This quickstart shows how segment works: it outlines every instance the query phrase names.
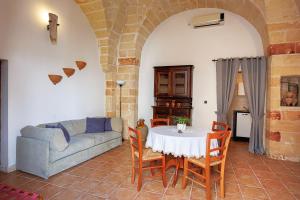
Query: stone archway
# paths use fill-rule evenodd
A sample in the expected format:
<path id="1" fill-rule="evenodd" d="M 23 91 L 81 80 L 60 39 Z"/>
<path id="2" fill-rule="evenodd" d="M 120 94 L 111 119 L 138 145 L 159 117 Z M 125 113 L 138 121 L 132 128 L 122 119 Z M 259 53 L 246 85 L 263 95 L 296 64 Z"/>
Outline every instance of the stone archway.
<path id="1" fill-rule="evenodd" d="M 118 0 L 114 1 L 102 0 L 76 0 L 87 17 L 97 37 L 101 54 L 100 60 L 103 70 L 106 74 L 106 112 L 108 116 L 116 116 L 119 112 L 119 97 L 115 82 L 118 79 L 126 80 L 126 84 L 123 88 L 122 105 L 122 116 L 124 120 L 125 127 L 130 126 L 134 126 L 137 119 L 137 102 L 138 92 L 139 62 L 142 48 L 147 38 L 158 25 L 167 18 L 173 15 L 186 10 L 198 8 L 218 8 L 230 11 L 243 17 L 253 25 L 261 35 L 265 51 L 267 50 L 268 42 L 267 26 L 261 10 L 263 8 L 249 0 L 239 1 L 240 3 L 234 1 L 198 0 L 169 1 L 165 0 L 142 1 L 134 0 Z M 127 138 L 126 132 L 123 138 Z"/>
<path id="2" fill-rule="evenodd" d="M 97 38 L 98 45 L 100 52 L 100 62 L 102 69 L 105 73 L 106 83 L 105 82 L 106 87 L 105 91 L 106 111 L 107 116 L 116 116 L 116 100 L 115 95 L 116 91 L 116 83 L 115 85 L 116 78 L 115 74 L 117 71 L 117 67 L 118 47 L 121 34 L 123 28 L 126 22 L 126 2 L 122 0 L 116 0 L 112 1 L 106 0 L 74 0 L 80 7 L 83 12 L 86 16 L 90 24 L 94 31 Z"/>
<path id="3" fill-rule="evenodd" d="M 252 1 L 248 0 L 241 1 L 238 3 L 231 1 L 193 1 L 187 0 L 185 1 L 175 1 L 171 3 L 165 3 L 165 1 L 157 1 L 146 6 L 147 10 L 143 19 L 138 27 L 136 34 L 136 39 L 135 43 L 136 49 L 136 57 L 139 58 L 144 43 L 147 38 L 156 27 L 163 21 L 167 18 L 173 15 L 186 10 L 198 8 L 217 8 L 227 10 L 243 17 L 254 26 L 261 36 L 265 51 L 266 53 L 269 42 L 266 22 L 262 13 L 259 8 Z M 139 5 L 136 6 L 139 7 Z"/>
<path id="4" fill-rule="evenodd" d="M 269 114 L 267 116 L 267 143 L 268 153 L 277 157 L 281 158 L 289 154 L 293 154 L 289 145 L 283 142 L 278 141 L 272 137 L 273 133 L 280 134 L 279 130 L 290 131 L 274 121 L 279 117 L 273 118 L 274 113 L 280 113 L 281 109 L 277 102 L 273 102 L 274 98 L 279 99 L 280 83 L 279 75 L 286 74 L 282 68 L 286 63 L 294 69 L 288 73 L 300 72 L 296 65 L 300 51 L 300 12 L 298 8 L 296 0 L 288 0 L 284 1 L 278 0 L 271 1 L 265 0 L 156 0 L 75 0 L 79 5 L 89 21 L 96 34 L 101 53 L 100 60 L 103 69 L 106 74 L 106 112 L 107 116 L 116 116 L 119 112 L 119 98 L 115 82 L 118 78 L 127 81 L 123 88 L 122 105 L 122 116 L 124 120 L 125 128 L 124 138 L 127 138 L 127 126 L 134 126 L 137 119 L 137 105 L 139 70 L 139 62 L 143 46 L 146 40 L 153 30 L 163 21 L 167 18 L 182 11 L 198 8 L 217 8 L 227 10 L 243 17 L 254 26 L 260 35 L 264 46 L 265 55 L 269 54 L 272 61 L 268 64 L 270 69 L 277 68 L 274 70 L 269 70 L 268 79 L 270 80 L 268 84 L 269 93 L 267 95 L 267 110 Z M 294 135 L 295 140 L 298 141 L 300 136 Z M 291 124 L 300 123 L 300 118 L 297 122 L 290 122 Z M 297 143 L 292 149 L 297 149 Z M 293 113 L 288 116 L 294 116 L 297 114 Z M 293 56 L 287 54 L 299 54 Z M 279 56 L 273 54 L 284 54 Z M 293 64 L 289 63 L 293 59 Z M 300 159 L 297 155 L 295 159 Z"/>
<path id="5" fill-rule="evenodd" d="M 208 1 L 204 3 L 197 1 L 185 0 L 187 1 L 147 1 L 143 4 L 135 3 L 137 4 L 129 4 L 127 15 L 127 21 L 124 27 L 119 46 L 119 54 L 118 76 L 124 79 L 128 78 L 129 86 L 128 96 L 124 99 L 126 103 L 122 105 L 127 106 L 122 110 L 126 109 L 125 118 L 129 120 L 124 123 L 133 126 L 137 118 L 137 109 L 138 111 L 137 102 L 138 82 L 139 72 L 139 62 L 142 49 L 147 38 L 158 25 L 167 18 L 183 11 L 198 8 L 221 8 L 232 12 L 242 16 L 252 23 L 258 31 L 263 39 L 264 49 L 267 50 L 268 42 L 267 28 L 263 16 L 258 7 L 256 7 L 251 1 L 242 1 L 243 3 L 237 6 L 237 3 L 223 3 L 226 1 Z M 132 94 L 129 93 L 132 90 Z M 131 95 L 136 93 L 136 95 Z"/>

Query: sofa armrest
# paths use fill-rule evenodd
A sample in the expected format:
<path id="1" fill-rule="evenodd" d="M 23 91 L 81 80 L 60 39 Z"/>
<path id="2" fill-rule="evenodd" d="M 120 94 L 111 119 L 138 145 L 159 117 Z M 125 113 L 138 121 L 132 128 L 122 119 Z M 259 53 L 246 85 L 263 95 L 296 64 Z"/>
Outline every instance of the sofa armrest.
<path id="1" fill-rule="evenodd" d="M 112 118 L 111 117 L 111 122 L 112 130 L 117 132 L 122 133 L 123 127 L 123 123 L 122 118 L 116 117 Z"/>
<path id="2" fill-rule="evenodd" d="M 65 150 L 68 146 L 68 142 L 66 140 L 62 130 L 58 128 L 43 128 L 32 126 L 27 126 L 23 128 L 20 130 L 22 136 L 27 138 L 31 138 L 48 142 L 50 146 L 50 148 L 57 151 L 61 151 Z"/>
<path id="3" fill-rule="evenodd" d="M 17 137 L 16 156 L 16 168 L 19 170 L 39 176 L 46 179 L 48 178 L 49 155 L 49 142 L 32 138 L 27 138 L 19 136 Z"/>

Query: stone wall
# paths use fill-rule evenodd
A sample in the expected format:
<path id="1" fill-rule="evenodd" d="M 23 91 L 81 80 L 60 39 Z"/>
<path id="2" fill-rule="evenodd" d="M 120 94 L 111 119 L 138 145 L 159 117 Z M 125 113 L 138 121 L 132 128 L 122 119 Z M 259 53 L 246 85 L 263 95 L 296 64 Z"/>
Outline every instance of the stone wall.
<path id="1" fill-rule="evenodd" d="M 286 0 L 284 1 L 277 0 L 265 1 L 266 15 L 265 13 L 270 40 L 269 51 L 268 82 L 267 105 L 266 132 L 266 147 L 267 153 L 270 157 L 278 159 L 286 159 L 296 161 L 300 161 L 300 107 L 286 107 L 280 106 L 280 77 L 288 75 L 300 75 L 300 18 L 299 7 L 297 7 L 294 0 Z"/>
<path id="2" fill-rule="evenodd" d="M 300 107 L 286 107 L 280 106 L 280 77 L 283 76 L 296 75 L 300 75 L 300 54 L 291 54 L 289 55 L 272 55 L 269 61 L 270 63 L 268 70 L 268 83 L 267 106 L 267 114 L 268 112 L 266 123 L 266 146 L 267 152 L 272 158 L 281 159 L 286 159 L 300 162 Z"/>
<path id="3" fill-rule="evenodd" d="M 292 65 L 290 59 L 299 56 L 300 50 L 300 23 L 299 8 L 296 3 L 296 0 L 224 0 L 176 0 L 172 1 L 168 0 L 92 0 L 74 0 L 77 2 L 88 19 L 97 36 L 101 52 L 100 61 L 103 69 L 106 73 L 106 112 L 108 116 L 114 116 L 119 114 L 119 88 L 116 88 L 115 80 L 122 79 L 126 81 L 122 91 L 122 115 L 125 127 L 124 138 L 127 138 L 127 126 L 134 126 L 137 119 L 137 108 L 139 66 L 139 62 L 142 48 L 147 38 L 155 28 L 157 26 L 168 17 L 185 10 L 197 8 L 220 8 L 230 11 L 243 17 L 247 20 L 254 26 L 261 36 L 265 51 L 265 54 L 270 56 L 269 69 L 267 103 L 268 116 L 271 116 L 273 112 L 278 112 L 287 117 L 275 122 L 271 118 L 267 118 L 266 131 L 267 129 L 266 145 L 268 154 L 273 157 L 285 159 L 299 160 L 300 156 L 296 149 L 296 145 L 289 145 L 290 151 L 287 151 L 286 135 L 295 144 L 299 142 L 299 137 L 300 127 L 294 122 L 295 118 L 298 114 L 288 110 L 283 111 L 278 105 L 279 86 L 273 86 L 278 83 L 278 79 L 281 75 L 285 74 L 290 66 L 298 73 L 299 61 L 295 58 Z M 276 138 L 280 138 L 280 141 L 274 141 L 272 134 Z M 293 129 L 292 134 L 289 129 Z"/>

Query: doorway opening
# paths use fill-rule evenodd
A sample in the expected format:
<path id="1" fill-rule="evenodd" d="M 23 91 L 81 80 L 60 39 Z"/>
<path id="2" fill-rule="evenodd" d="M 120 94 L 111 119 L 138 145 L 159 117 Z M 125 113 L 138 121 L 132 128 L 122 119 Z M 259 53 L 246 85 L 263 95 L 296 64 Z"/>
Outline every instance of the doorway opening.
<path id="1" fill-rule="evenodd" d="M 0 166 L 0 170 L 3 171 L 7 171 L 8 161 L 8 60 L 0 59 L 0 114 L 1 112 L 0 119 Z"/>

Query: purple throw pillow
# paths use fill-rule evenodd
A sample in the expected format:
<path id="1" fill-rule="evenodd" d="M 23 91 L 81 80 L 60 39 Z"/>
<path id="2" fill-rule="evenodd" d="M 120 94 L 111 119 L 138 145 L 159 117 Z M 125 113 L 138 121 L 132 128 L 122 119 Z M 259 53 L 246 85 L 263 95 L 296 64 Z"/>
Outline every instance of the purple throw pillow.
<path id="1" fill-rule="evenodd" d="M 105 123 L 105 131 L 112 131 L 111 120 L 111 118 L 106 118 Z"/>
<path id="2" fill-rule="evenodd" d="M 70 135 L 66 128 L 60 123 L 59 123 L 55 125 L 46 125 L 46 128 L 60 128 L 63 132 L 65 138 L 68 143 L 70 142 Z"/>
<path id="3" fill-rule="evenodd" d="M 104 132 L 105 130 L 105 122 L 106 118 L 87 118 L 86 121 L 86 133 L 95 133 Z"/>

